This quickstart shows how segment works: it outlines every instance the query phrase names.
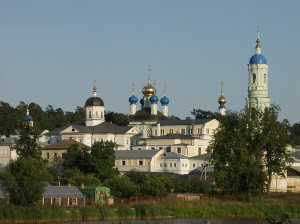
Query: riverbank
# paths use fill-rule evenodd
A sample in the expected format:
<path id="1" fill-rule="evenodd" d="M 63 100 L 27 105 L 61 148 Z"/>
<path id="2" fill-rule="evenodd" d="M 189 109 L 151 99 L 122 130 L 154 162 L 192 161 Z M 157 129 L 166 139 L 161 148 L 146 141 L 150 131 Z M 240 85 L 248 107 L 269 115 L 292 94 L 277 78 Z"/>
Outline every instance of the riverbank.
<path id="1" fill-rule="evenodd" d="M 0 206 L 0 223 L 42 223 L 91 221 L 102 220 L 138 220 L 147 219 L 170 218 L 236 218 L 259 219 L 265 219 L 266 217 L 279 218 L 284 214 L 288 214 L 292 218 L 300 218 L 300 194 L 275 194 L 270 196 L 264 196 L 253 198 L 251 203 L 231 198 L 204 197 L 196 201 L 184 201 L 169 199 L 156 200 L 155 202 L 146 202 L 134 204 L 106 206 L 67 207 L 47 206 L 29 206 L 25 207 L 17 206 Z"/>

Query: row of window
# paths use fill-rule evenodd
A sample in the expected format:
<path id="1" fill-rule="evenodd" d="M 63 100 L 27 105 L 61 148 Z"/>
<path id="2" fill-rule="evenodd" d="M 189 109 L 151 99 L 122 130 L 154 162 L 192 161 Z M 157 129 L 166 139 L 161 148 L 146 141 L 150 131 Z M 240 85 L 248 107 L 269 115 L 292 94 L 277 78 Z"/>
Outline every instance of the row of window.
<path id="1" fill-rule="evenodd" d="M 89 113 L 88 117 L 91 118 L 92 118 L 92 111 L 89 111 Z M 95 113 L 95 117 L 99 117 L 99 114 L 97 110 Z M 100 117 L 101 118 L 103 118 L 103 113 L 101 110 Z"/>
<path id="2" fill-rule="evenodd" d="M 193 132 L 191 128 L 187 129 L 180 129 L 180 135 L 181 134 L 185 135 L 186 134 L 190 135 L 194 133 Z M 197 128 L 197 133 L 195 134 L 205 134 L 203 133 L 202 132 L 202 128 Z M 165 129 L 161 129 L 160 131 L 160 135 L 165 135 Z M 174 129 L 169 129 L 168 132 L 168 134 L 172 134 L 174 133 Z M 208 128 L 206 128 L 206 134 L 210 134 L 210 129 Z M 154 130 L 154 136 L 157 136 L 158 134 L 158 130 Z M 214 131 L 213 129 L 211 134 L 215 134 L 215 129 Z M 179 132 L 179 131 L 176 131 L 177 135 Z"/>
<path id="3" fill-rule="evenodd" d="M 256 83 L 256 79 L 257 77 L 255 73 L 253 73 L 252 76 L 252 83 Z M 265 84 L 266 82 L 266 78 L 267 80 L 266 74 L 264 74 L 263 81 Z"/>
<path id="4" fill-rule="evenodd" d="M 177 167 L 177 163 L 169 163 L 169 166 L 168 165 L 168 163 L 160 163 L 160 167 L 169 167 L 173 168 L 171 167 Z M 181 163 L 181 167 L 188 167 L 188 164 L 186 163 Z"/>
<path id="5" fill-rule="evenodd" d="M 138 163 L 139 166 L 145 165 L 144 164 L 143 160 L 139 160 Z M 126 160 L 122 160 L 121 162 L 122 166 L 128 165 L 126 163 Z"/>

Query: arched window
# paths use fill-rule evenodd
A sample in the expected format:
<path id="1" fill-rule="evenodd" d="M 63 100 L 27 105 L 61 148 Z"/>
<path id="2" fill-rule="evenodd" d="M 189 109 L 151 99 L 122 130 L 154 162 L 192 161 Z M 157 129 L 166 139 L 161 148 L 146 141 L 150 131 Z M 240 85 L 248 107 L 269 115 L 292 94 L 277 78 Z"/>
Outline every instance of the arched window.
<path id="1" fill-rule="evenodd" d="M 264 83 L 266 83 L 266 74 L 264 74 Z"/>
<path id="2" fill-rule="evenodd" d="M 92 112 L 90 110 L 89 112 L 89 118 L 93 117 L 92 116 Z"/>
<path id="3" fill-rule="evenodd" d="M 101 110 L 101 118 L 103 118 L 103 112 Z"/>
<path id="4" fill-rule="evenodd" d="M 252 79 L 253 77 L 252 83 L 255 83 L 256 81 L 256 74 L 253 74 Z"/>

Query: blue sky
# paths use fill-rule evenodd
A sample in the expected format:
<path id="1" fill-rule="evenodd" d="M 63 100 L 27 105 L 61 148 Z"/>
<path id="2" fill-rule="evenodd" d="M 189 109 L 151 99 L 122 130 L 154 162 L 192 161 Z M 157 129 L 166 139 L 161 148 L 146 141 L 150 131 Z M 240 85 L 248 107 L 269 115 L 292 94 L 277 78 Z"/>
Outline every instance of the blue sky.
<path id="1" fill-rule="evenodd" d="M 68 111 L 75 111 L 76 106 L 84 106 L 86 99 L 91 96 L 94 80 L 97 84 L 98 94 L 105 102 L 106 110 L 128 114 L 129 110 L 128 98 L 132 95 L 132 82 L 135 81 L 135 94 L 140 100 L 142 87 L 147 81 L 147 65 L 152 67 L 151 80 L 156 82 L 157 94 L 160 99 L 164 94 L 164 84 L 167 83 L 167 95 L 170 100 L 169 113 L 183 119 L 190 116 L 193 108 L 206 110 L 217 111 L 219 106 L 217 102 L 220 95 L 220 82 L 224 80 L 224 94 L 227 100 L 226 108 L 237 112 L 244 107 L 247 94 L 248 77 L 247 66 L 250 58 L 254 53 L 258 25 L 260 30 L 262 53 L 266 56 L 269 66 L 269 94 L 273 103 L 281 105 L 280 120 L 287 118 L 292 124 L 300 121 L 299 87 L 300 79 L 300 12 L 300 1 L 296 0 L 283 1 L 279 0 L 253 1 L 230 0 L 226 1 L 179 0 L 80 0 L 0 0 L 0 99 L 15 107 L 22 101 L 26 103 L 35 102 L 44 109 L 48 105 Z"/>

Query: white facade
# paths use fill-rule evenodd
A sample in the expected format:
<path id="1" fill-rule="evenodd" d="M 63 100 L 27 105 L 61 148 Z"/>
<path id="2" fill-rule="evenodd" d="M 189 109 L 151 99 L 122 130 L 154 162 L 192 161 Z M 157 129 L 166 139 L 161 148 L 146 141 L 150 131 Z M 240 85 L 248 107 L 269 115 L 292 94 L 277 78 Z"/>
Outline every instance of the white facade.
<path id="1" fill-rule="evenodd" d="M 248 94 L 247 103 L 250 108 L 253 108 L 259 110 L 264 110 L 265 107 L 269 107 L 270 105 L 270 99 L 268 93 L 268 65 L 266 59 L 261 53 L 261 48 L 260 44 L 259 33 L 256 41 L 255 54 L 251 58 L 248 65 Z"/>

